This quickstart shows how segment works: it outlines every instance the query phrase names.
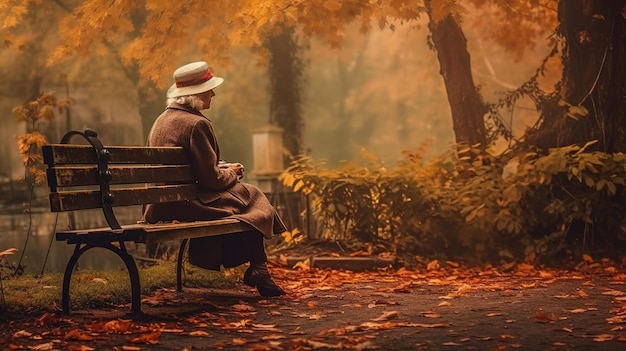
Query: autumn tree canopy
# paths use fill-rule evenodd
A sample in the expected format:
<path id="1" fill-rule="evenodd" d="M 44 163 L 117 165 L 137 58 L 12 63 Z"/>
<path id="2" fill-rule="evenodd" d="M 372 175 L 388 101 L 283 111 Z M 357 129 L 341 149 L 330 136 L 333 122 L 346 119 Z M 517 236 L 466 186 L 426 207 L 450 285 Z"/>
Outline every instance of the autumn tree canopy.
<path id="1" fill-rule="evenodd" d="M 275 36 L 285 28 L 296 28 L 307 37 L 317 36 L 324 39 L 332 47 L 340 46 L 344 40 L 346 26 L 357 21 L 364 32 L 375 26 L 394 29 L 394 23 L 413 23 L 425 17 L 429 18 L 434 35 L 439 24 L 448 23 L 459 26 L 464 22 L 465 7 L 473 5 L 486 11 L 497 12 L 506 20 L 483 24 L 484 35 L 521 58 L 525 49 L 554 29 L 556 0 L 474 0 L 468 6 L 454 0 L 427 1 L 423 4 L 407 1 L 322 0 L 318 1 L 300 0 L 275 1 L 225 0 L 212 2 L 209 10 L 204 1 L 187 1 L 182 3 L 169 0 L 139 1 L 134 2 L 98 0 L 74 1 L 55 0 L 57 5 L 68 10 L 68 14 L 60 25 L 61 43 L 48 59 L 48 64 L 54 64 L 71 55 L 84 56 L 113 49 L 118 51 L 123 62 L 130 67 L 136 65 L 142 77 L 162 87 L 167 86 L 169 73 L 180 64 L 179 60 L 190 47 L 198 49 L 212 62 L 228 61 L 229 49 L 235 45 L 245 45 L 258 51 L 261 58 L 268 57 L 264 44 L 266 39 Z M 3 30 L 5 42 L 20 45 L 26 38 L 13 36 L 9 30 L 18 26 L 27 12 L 34 9 L 39 1 L 19 0 L 6 0 L 4 4 Z M 464 117 L 455 122 L 458 137 L 468 119 Z M 440 53 L 447 51 L 440 43 L 437 49 Z M 453 111 L 460 102 L 450 101 Z M 436 47 L 440 36 L 432 35 Z M 480 24 L 480 18 L 468 25 Z M 474 132 L 481 126 L 469 127 Z M 476 112 L 485 111 L 480 106 Z M 471 138 L 470 142 L 483 140 Z M 482 116 L 472 118 L 479 120 Z"/>
<path id="2" fill-rule="evenodd" d="M 528 48 L 547 38 L 555 39 L 559 9 L 557 0 L 473 0 L 466 2 L 455 0 L 394 0 L 390 1 L 328 0 L 216 0 L 207 7 L 206 2 L 198 0 L 179 2 L 167 0 L 140 1 L 70 0 L 54 0 L 57 6 L 67 10 L 68 14 L 59 25 L 61 38 L 58 48 L 46 59 L 49 65 L 61 62 L 68 57 L 77 55 L 82 56 L 113 50 L 117 52 L 124 65 L 136 68 L 141 77 L 163 88 L 169 83 L 169 75 L 189 50 L 198 50 L 215 62 L 227 61 L 231 47 L 241 45 L 253 48 L 264 62 L 268 56 L 267 39 L 278 36 L 284 29 L 294 28 L 305 37 L 320 37 L 332 47 L 342 46 L 347 25 L 358 22 L 363 32 L 376 26 L 393 30 L 397 23 L 420 25 L 421 19 L 429 19 L 430 41 L 438 53 L 441 73 L 446 84 L 457 142 L 490 143 L 490 130 L 500 123 L 496 120 L 482 120 L 489 110 L 494 111 L 482 98 L 471 78 L 470 54 L 465 45 L 464 25 L 476 25 L 483 36 L 511 53 L 520 61 Z M 28 34 L 16 35 L 12 30 L 18 27 L 27 13 L 36 9 L 41 0 L 6 0 L 1 4 L 4 42 L 18 47 L 29 40 Z M 486 21 L 487 16 L 465 17 L 470 8 L 499 19 Z M 620 0 L 611 9 L 624 8 Z M 584 9 L 576 3 L 582 15 Z"/>

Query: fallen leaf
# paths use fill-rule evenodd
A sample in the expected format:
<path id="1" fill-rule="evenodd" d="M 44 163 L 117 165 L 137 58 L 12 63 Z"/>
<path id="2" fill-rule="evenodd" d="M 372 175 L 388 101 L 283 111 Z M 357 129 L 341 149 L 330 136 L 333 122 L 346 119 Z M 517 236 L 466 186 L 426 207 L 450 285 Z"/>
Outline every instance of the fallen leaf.
<path id="1" fill-rule="evenodd" d="M 204 331 L 191 331 L 193 332 L 189 332 L 190 337 L 191 336 L 202 337 L 208 337 L 211 335 L 208 332 Z"/>
<path id="2" fill-rule="evenodd" d="M 69 351 L 92 351 L 96 349 L 85 345 L 69 345 L 67 349 Z"/>
<path id="3" fill-rule="evenodd" d="M 232 340 L 232 344 L 236 346 L 239 346 L 244 345 L 248 342 L 244 339 L 240 338 L 233 338 Z"/>
<path id="4" fill-rule="evenodd" d="M 534 318 L 537 320 L 541 322 L 553 322 L 558 321 L 559 318 L 554 314 L 553 313 L 549 315 L 547 314 L 543 311 L 537 311 L 536 313 L 535 311 Z"/>
<path id="5" fill-rule="evenodd" d="M 244 312 L 250 312 L 255 311 L 255 308 L 249 305 L 241 303 L 237 304 L 235 304 L 230 307 L 235 311 Z"/>
<path id="6" fill-rule="evenodd" d="M 595 337 L 592 339 L 597 342 L 611 341 L 612 340 L 615 338 L 614 335 L 610 334 L 601 334 L 593 336 Z"/>
<path id="7" fill-rule="evenodd" d="M 41 351 L 46 351 L 55 349 L 54 344 L 51 342 L 47 342 L 49 343 L 40 344 L 35 346 L 29 347 L 30 350 Z"/>
<path id="8" fill-rule="evenodd" d="M 311 268 L 311 260 L 309 259 L 305 259 L 307 260 L 300 261 L 296 263 L 293 267 L 293 269 L 297 269 L 299 268 L 305 270 L 310 270 Z"/>
<path id="9" fill-rule="evenodd" d="M 342 343 L 335 344 L 331 344 L 310 340 L 306 340 L 306 344 L 314 349 L 342 349 L 343 347 Z"/>
<path id="10" fill-rule="evenodd" d="M 376 321 L 381 321 L 388 320 L 394 318 L 398 316 L 398 312 L 396 311 L 387 311 L 389 312 L 385 312 L 381 315 L 371 320 Z"/>
<path id="11" fill-rule="evenodd" d="M 433 260 L 429 262 L 427 266 L 427 270 L 431 271 L 434 270 L 438 270 L 440 267 L 438 260 Z"/>
<path id="12" fill-rule="evenodd" d="M 40 318 L 39 316 L 38 322 L 39 326 L 47 326 L 54 325 L 60 322 L 60 319 L 53 314 L 45 312 Z"/>
<path id="13" fill-rule="evenodd" d="M 141 335 L 138 337 L 133 338 L 129 339 L 129 342 L 133 343 L 158 344 L 158 340 L 161 334 L 161 333 L 157 331 L 158 332 L 154 332 L 146 334 Z"/>
<path id="14" fill-rule="evenodd" d="M 13 334 L 13 338 L 27 338 L 32 336 L 33 334 L 24 330 L 19 330 L 21 331 L 18 331 Z"/>
<path id="15" fill-rule="evenodd" d="M 621 291 L 613 289 L 609 289 L 611 290 L 607 290 L 601 293 L 604 295 L 615 296 L 626 296 L 626 292 Z"/>

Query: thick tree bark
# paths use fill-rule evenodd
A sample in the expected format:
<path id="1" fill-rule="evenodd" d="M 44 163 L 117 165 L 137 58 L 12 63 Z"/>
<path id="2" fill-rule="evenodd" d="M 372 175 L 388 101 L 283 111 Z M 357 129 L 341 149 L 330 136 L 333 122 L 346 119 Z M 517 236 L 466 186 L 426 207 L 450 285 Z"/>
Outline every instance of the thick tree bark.
<path id="1" fill-rule="evenodd" d="M 592 140 L 597 140 L 596 149 L 609 153 L 626 151 L 626 64 L 626 13 L 624 0 L 561 0 L 559 4 L 559 33 L 564 39 L 562 92 L 559 98 L 574 106 L 584 106 L 588 111 L 589 115 L 573 119 L 557 106 L 558 99 L 553 100 L 541 106 L 543 122 L 539 129 L 527 137 L 527 143 L 543 149 L 574 144 L 583 144 Z"/>
<path id="2" fill-rule="evenodd" d="M 270 54 L 269 68 L 270 84 L 270 122 L 284 129 L 284 145 L 291 155 L 297 155 L 304 152 L 302 135 L 303 131 L 301 92 L 304 66 L 299 54 L 300 49 L 297 44 L 292 29 L 285 28 L 281 33 L 268 39 L 266 44 Z"/>
<path id="3" fill-rule="evenodd" d="M 454 131 L 457 143 L 472 145 L 479 144 L 484 148 L 487 142 L 484 116 L 488 110 L 479 93 L 473 81 L 470 56 L 467 50 L 466 39 L 461 28 L 452 16 L 448 14 L 446 18 L 436 23 L 431 19 L 429 26 L 432 37 L 432 41 L 437 52 L 440 68 L 440 72 L 443 77 L 451 110 Z M 425 4 L 430 14 L 431 11 L 431 0 L 426 0 Z"/>

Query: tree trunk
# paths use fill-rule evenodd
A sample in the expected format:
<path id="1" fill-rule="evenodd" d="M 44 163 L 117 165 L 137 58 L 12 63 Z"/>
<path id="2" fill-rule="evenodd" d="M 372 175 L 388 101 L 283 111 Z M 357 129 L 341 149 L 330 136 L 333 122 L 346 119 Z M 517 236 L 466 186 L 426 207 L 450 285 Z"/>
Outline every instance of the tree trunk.
<path id="1" fill-rule="evenodd" d="M 564 39 L 562 91 L 555 99 L 541 104 L 543 121 L 540 127 L 526 138 L 527 143 L 545 150 L 549 148 L 575 144 L 583 145 L 589 141 L 598 140 L 594 149 L 610 153 L 626 151 L 626 65 L 626 24 L 625 13 L 626 0 L 605 1 L 601 0 L 561 0 L 559 4 L 559 27 L 558 32 Z M 573 106 L 581 106 L 587 109 L 588 115 L 572 119 L 557 103 L 561 99 Z"/>
<path id="2" fill-rule="evenodd" d="M 559 32 L 566 40 L 566 49 L 564 58 L 563 99 L 573 106 L 582 105 L 589 111 L 589 115 L 569 124 L 570 128 L 564 129 L 561 141 L 562 145 L 584 143 L 590 140 L 598 140 L 600 150 L 611 153 L 626 150 L 626 29 L 624 8 L 626 1 L 620 0 L 607 1 L 603 0 L 561 0 L 559 6 L 560 27 Z"/>
<path id="3" fill-rule="evenodd" d="M 292 156 L 304 153 L 302 134 L 303 130 L 301 89 L 304 66 L 299 54 L 300 49 L 297 44 L 292 29 L 284 28 L 281 33 L 268 39 L 266 44 L 270 54 L 269 68 L 270 86 L 270 122 L 284 129 L 284 146 Z"/>
<path id="4" fill-rule="evenodd" d="M 429 23 L 429 27 L 432 37 L 432 41 L 437 53 L 440 66 L 440 73 L 443 77 L 451 110 L 454 131 L 457 143 L 470 145 L 479 144 L 483 147 L 487 144 L 486 131 L 484 116 L 488 110 L 481 97 L 473 81 L 470 56 L 467 50 L 466 39 L 461 28 L 452 16 L 448 15 L 442 20 L 436 23 L 431 19 Z M 431 12 L 431 0 L 426 0 L 425 4 L 430 15 Z"/>

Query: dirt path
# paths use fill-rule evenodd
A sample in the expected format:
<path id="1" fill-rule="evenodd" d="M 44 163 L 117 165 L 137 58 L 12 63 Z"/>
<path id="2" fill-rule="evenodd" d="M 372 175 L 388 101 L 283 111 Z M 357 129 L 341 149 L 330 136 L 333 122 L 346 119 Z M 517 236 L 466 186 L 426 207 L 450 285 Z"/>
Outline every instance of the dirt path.
<path id="1" fill-rule="evenodd" d="M 106 311 L 77 311 L 67 316 L 52 315 L 15 322 L 2 327 L 0 342 L 4 347 L 70 350 L 322 350 L 560 350 L 626 350 L 626 281 L 625 274 L 613 271 L 609 274 L 586 276 L 578 272 L 538 270 L 519 267 L 506 273 L 496 270 L 440 269 L 428 271 L 388 271 L 373 273 L 354 273 L 346 271 L 274 269 L 275 277 L 289 292 L 287 296 L 269 299 L 259 298 L 254 291 L 244 286 L 238 291 L 187 289 L 181 294 L 166 289 L 144 298 L 144 318 L 127 319 L 128 306 Z"/>

